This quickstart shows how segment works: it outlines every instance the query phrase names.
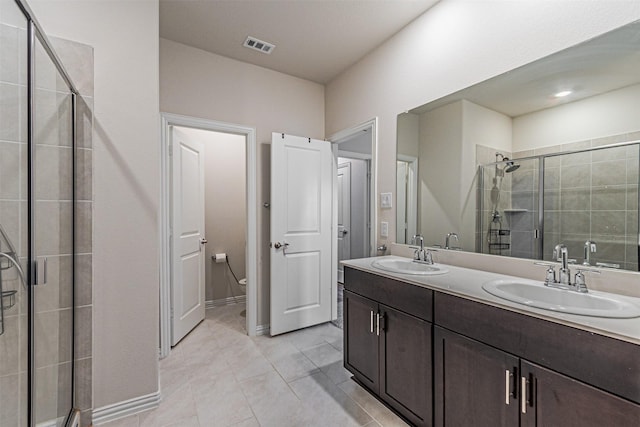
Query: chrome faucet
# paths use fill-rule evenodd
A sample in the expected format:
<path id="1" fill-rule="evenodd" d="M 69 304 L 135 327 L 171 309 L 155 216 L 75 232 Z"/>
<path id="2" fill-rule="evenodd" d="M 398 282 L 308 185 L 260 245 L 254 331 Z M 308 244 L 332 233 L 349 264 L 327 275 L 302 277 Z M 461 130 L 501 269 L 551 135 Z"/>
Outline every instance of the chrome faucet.
<path id="1" fill-rule="evenodd" d="M 554 253 L 553 257 L 558 261 L 562 263 L 560 268 L 559 273 L 558 283 L 565 285 L 570 285 L 570 271 L 568 267 L 568 251 L 567 247 L 563 244 L 557 244 L 554 249 Z"/>
<path id="2" fill-rule="evenodd" d="M 451 233 L 453 232 L 446 234 L 445 244 L 445 248 L 443 249 L 451 249 L 450 244 L 450 238 L 455 238 L 456 243 L 459 243 L 458 235 L 455 233 Z"/>
<path id="3" fill-rule="evenodd" d="M 578 269 L 573 284 L 571 281 L 571 274 L 568 265 L 569 265 L 568 250 L 564 244 L 559 244 L 555 246 L 553 253 L 553 258 L 561 263 L 559 270 L 558 278 L 556 280 L 556 273 L 554 269 L 554 264 L 543 262 L 535 262 L 534 264 L 548 267 L 546 273 L 544 284 L 546 286 L 583 293 L 587 293 L 588 289 L 586 285 L 584 272 L 599 274 L 600 271 L 582 268 Z"/>
<path id="4" fill-rule="evenodd" d="M 419 239 L 420 244 L 420 248 L 415 248 L 414 255 L 414 261 L 429 264 L 433 264 L 433 259 L 431 251 L 425 248 L 424 247 L 424 238 L 419 234 L 412 236 L 412 244 L 417 244 Z"/>
<path id="5" fill-rule="evenodd" d="M 583 265 L 587 266 L 591 266 L 590 259 L 591 253 L 596 253 L 596 242 L 589 240 L 587 240 L 584 245 L 584 258 Z"/>

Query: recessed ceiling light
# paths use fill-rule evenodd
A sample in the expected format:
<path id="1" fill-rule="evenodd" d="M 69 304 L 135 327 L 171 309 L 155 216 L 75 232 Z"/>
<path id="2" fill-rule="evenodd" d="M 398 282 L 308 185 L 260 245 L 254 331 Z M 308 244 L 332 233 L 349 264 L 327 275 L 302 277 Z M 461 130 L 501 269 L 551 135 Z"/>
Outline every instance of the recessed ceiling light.
<path id="1" fill-rule="evenodd" d="M 565 97 L 571 94 L 573 92 L 569 90 L 565 90 L 567 91 L 562 91 L 555 94 L 554 96 L 557 98 Z"/>

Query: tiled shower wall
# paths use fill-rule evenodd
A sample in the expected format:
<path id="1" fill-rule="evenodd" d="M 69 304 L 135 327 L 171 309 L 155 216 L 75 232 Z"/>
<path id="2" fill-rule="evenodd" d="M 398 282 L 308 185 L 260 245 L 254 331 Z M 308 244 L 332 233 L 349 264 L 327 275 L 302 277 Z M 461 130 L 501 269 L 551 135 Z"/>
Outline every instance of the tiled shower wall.
<path id="1" fill-rule="evenodd" d="M 80 94 L 77 98 L 76 111 L 76 136 L 77 140 L 76 157 L 76 213 L 75 236 L 76 251 L 75 322 L 75 379 L 75 407 L 81 410 L 81 426 L 91 426 L 92 394 L 92 278 L 92 223 L 93 201 L 92 169 L 93 161 L 93 136 L 94 74 L 93 50 L 91 46 L 52 37 L 51 42 Z"/>
<path id="2" fill-rule="evenodd" d="M 638 271 L 638 174 L 640 150 L 638 144 L 551 157 L 545 159 L 544 241 L 543 258 L 551 261 L 554 244 L 563 243 L 569 248 L 570 257 L 582 264 L 585 240 L 594 240 L 597 245 L 597 252 L 592 255 L 592 265 L 596 262 L 619 264 L 621 268 Z M 640 132 L 621 135 L 514 153 L 515 158 L 600 147 L 610 144 L 640 140 Z"/>
<path id="3" fill-rule="evenodd" d="M 494 186 L 496 171 L 495 165 L 479 167 L 478 173 L 482 175 L 478 181 L 478 189 L 483 197 L 482 206 L 478 206 L 476 241 L 477 251 L 483 253 L 524 258 L 535 258 L 537 253 L 536 248 L 535 231 L 538 213 L 538 160 L 529 160 L 516 162 L 521 166 L 516 170 L 498 177 Z M 505 247 L 489 247 L 489 229 L 492 224 L 492 217 L 494 201 L 498 195 L 499 188 L 499 201 L 497 209 L 501 216 L 500 221 L 500 228 L 511 234 L 492 238 L 492 242 L 500 241 Z M 478 165 L 485 165 L 494 162 L 497 150 L 486 146 L 476 145 L 476 161 Z M 511 158 L 511 153 L 502 151 L 503 156 Z M 504 169 L 504 164 L 498 168 Z"/>

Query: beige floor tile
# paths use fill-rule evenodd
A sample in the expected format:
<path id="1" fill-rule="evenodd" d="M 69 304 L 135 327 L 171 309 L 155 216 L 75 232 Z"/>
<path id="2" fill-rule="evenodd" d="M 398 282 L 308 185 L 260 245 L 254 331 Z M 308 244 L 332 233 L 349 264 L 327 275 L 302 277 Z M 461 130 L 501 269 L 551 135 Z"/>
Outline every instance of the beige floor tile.
<path id="1" fill-rule="evenodd" d="M 232 427 L 260 427 L 260 425 L 255 417 L 250 418 L 239 423 L 233 425 Z"/>
<path id="2" fill-rule="evenodd" d="M 321 369 L 334 363 L 342 361 L 342 353 L 337 350 L 332 346 L 325 341 L 323 344 L 303 350 L 303 353 L 317 366 Z"/>
<path id="3" fill-rule="evenodd" d="M 137 414 L 123 418 L 102 424 L 101 423 L 100 427 L 139 427 L 139 417 Z"/>
<path id="4" fill-rule="evenodd" d="M 304 426 L 311 425 L 314 420 L 314 413 L 305 405 L 301 402 L 295 394 L 278 374 L 275 371 L 272 373 L 249 379 L 240 383 L 244 393 L 250 404 L 256 418 L 261 426 Z"/>
<path id="5" fill-rule="evenodd" d="M 291 332 L 283 336 L 286 339 L 293 345 L 300 350 L 305 350 L 326 343 L 324 337 L 313 327 Z"/>
<path id="6" fill-rule="evenodd" d="M 198 418 L 202 426 L 230 426 L 253 417 L 253 413 L 250 406 L 233 374 L 229 373 L 224 373 L 216 375 L 205 376 L 193 380 L 191 384 L 192 393 L 194 397 Z"/>
<path id="7" fill-rule="evenodd" d="M 319 370 L 305 355 L 300 352 L 296 352 L 282 357 L 273 361 L 272 363 L 274 367 L 286 382 L 290 382 L 297 379 L 319 372 Z"/>
<path id="8" fill-rule="evenodd" d="M 271 337 L 267 336 L 254 337 L 253 341 L 267 359 L 272 362 L 286 356 L 292 355 L 300 352 L 300 350 L 296 347 L 284 336 Z"/>
<path id="9" fill-rule="evenodd" d="M 186 384 L 178 389 L 171 395 L 161 402 L 160 407 L 151 411 L 148 411 L 139 415 L 140 427 L 162 427 L 197 416 L 195 404 L 191 391 L 190 384 Z"/>
<path id="10" fill-rule="evenodd" d="M 323 373 L 325 373 L 334 384 L 341 384 L 342 382 L 350 380 L 352 376 L 352 374 L 344 368 L 343 360 L 341 356 L 340 360 L 324 366 L 321 369 Z"/>
<path id="11" fill-rule="evenodd" d="M 337 386 L 340 388 L 350 397 L 355 401 L 382 426 L 389 427 L 403 427 L 408 425 L 406 423 L 354 381 L 346 381 Z"/>
<path id="12" fill-rule="evenodd" d="M 327 425 L 338 426 L 361 426 L 366 424 L 374 419 L 342 390 L 332 383 L 330 379 L 323 373 L 317 373 L 310 376 L 294 381 L 289 384 L 300 400 L 310 406 L 316 413 Z"/>
<path id="13" fill-rule="evenodd" d="M 164 427 L 201 427 L 198 417 L 194 416 L 187 419 L 181 420 L 177 422 L 170 424 Z"/>
<path id="14" fill-rule="evenodd" d="M 244 329 L 243 304 L 207 310 L 206 319 L 180 343 L 172 349 L 171 355 L 160 362 L 160 378 L 163 397 L 160 408 L 144 413 L 108 427 L 206 427 L 214 426 L 265 427 L 387 426 L 407 425 L 349 378 L 351 374 L 342 367 L 342 330 L 329 323 L 274 337 L 264 336 L 249 338 Z"/>

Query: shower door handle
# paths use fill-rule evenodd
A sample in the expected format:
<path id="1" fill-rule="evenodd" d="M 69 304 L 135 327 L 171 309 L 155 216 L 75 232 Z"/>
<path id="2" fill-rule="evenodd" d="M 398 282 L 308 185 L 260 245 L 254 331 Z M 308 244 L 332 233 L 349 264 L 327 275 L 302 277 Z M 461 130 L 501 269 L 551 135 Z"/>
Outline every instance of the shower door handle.
<path id="1" fill-rule="evenodd" d="M 34 262 L 34 285 L 45 285 L 47 282 L 47 257 L 41 257 Z"/>

